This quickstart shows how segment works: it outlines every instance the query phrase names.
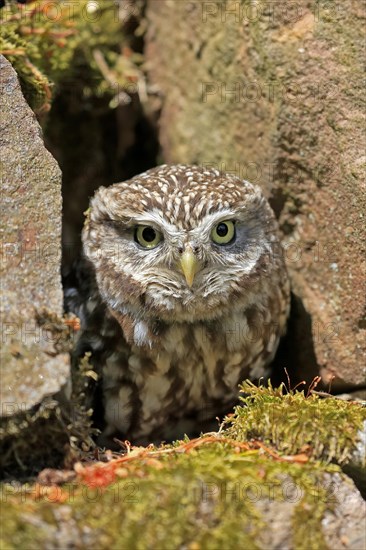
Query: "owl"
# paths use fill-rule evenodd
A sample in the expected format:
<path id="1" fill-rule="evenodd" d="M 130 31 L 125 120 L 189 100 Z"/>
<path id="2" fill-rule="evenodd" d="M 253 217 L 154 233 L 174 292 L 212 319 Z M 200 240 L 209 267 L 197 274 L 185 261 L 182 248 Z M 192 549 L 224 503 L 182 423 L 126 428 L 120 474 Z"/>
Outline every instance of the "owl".
<path id="1" fill-rule="evenodd" d="M 285 329 L 289 308 L 289 283 L 274 214 L 259 187 L 230 174 L 197 166 L 179 165 L 163 165 L 128 180 L 97 191 L 91 202 L 82 235 L 84 256 L 77 273 L 77 284 L 65 292 L 70 308 L 81 319 L 81 330 L 75 353 L 78 358 L 90 350 L 92 363 L 101 374 L 104 411 L 104 437 L 111 440 L 114 436 L 127 439 L 136 444 L 170 440 L 198 433 L 213 419 L 224 414 L 237 402 L 240 382 L 248 378 L 255 380 L 268 375 L 269 367 Z"/>

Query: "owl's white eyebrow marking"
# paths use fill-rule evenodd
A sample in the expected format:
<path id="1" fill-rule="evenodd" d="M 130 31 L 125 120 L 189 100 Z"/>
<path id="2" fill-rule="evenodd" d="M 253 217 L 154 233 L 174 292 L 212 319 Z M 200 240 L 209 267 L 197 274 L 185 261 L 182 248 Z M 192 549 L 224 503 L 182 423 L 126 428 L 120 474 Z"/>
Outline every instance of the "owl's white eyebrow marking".
<path id="1" fill-rule="evenodd" d="M 203 231 L 210 232 L 212 228 L 212 226 L 222 221 L 235 218 L 235 212 L 229 208 L 217 212 L 209 213 L 205 216 L 203 220 L 193 231 L 199 231 L 201 234 Z"/>

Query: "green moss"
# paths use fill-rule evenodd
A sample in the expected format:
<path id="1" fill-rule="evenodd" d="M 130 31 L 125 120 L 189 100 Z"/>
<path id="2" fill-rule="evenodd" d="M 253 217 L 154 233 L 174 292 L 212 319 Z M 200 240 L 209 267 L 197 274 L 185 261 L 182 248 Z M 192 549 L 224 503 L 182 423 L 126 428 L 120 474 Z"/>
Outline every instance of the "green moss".
<path id="1" fill-rule="evenodd" d="M 315 506 L 309 505 L 308 499 L 306 496 L 296 507 L 292 523 L 294 546 L 298 550 L 327 550 L 328 548 L 321 530 L 319 529 L 325 511 L 324 502 L 320 502 L 320 506 Z M 309 509 L 312 513 L 311 519 L 309 516 Z M 312 531 L 315 527 L 317 531 Z"/>
<path id="2" fill-rule="evenodd" d="M 147 458 L 133 461 L 126 470 L 121 466 L 121 474 L 126 477 L 110 485 L 105 490 L 79 485 L 67 485 L 62 490 L 67 499 L 61 503 L 53 502 L 56 493 L 47 495 L 45 489 L 44 498 L 34 499 L 35 487 L 21 487 L 16 491 L 4 485 L 3 544 L 7 548 L 42 546 L 46 535 L 53 540 L 59 532 L 63 517 L 73 521 L 73 543 L 78 547 L 92 541 L 89 547 L 135 548 L 142 549 L 154 547 L 163 549 L 185 547 L 193 549 L 226 548 L 243 548 L 254 549 L 262 547 L 262 536 L 266 529 L 266 515 L 257 504 L 261 501 L 269 503 L 282 502 L 289 498 L 289 490 L 296 491 L 294 505 L 301 515 L 300 525 L 305 522 L 319 548 L 323 547 L 320 522 L 325 512 L 332 504 L 326 491 L 321 488 L 326 468 L 319 466 L 281 463 L 261 455 L 259 451 L 237 451 L 231 444 L 211 442 L 187 453 L 177 452 L 161 456 L 157 459 Z M 34 524 L 42 528 L 39 533 L 34 533 Z M 31 539 L 34 546 L 23 546 Z M 8 544 L 10 540 L 18 541 L 12 546 Z M 23 511 L 19 515 L 19 505 Z"/>
<path id="3" fill-rule="evenodd" d="M 1 530 L 0 539 L 0 547 L 5 550 L 9 550 L 17 548 L 25 548 L 32 550 L 36 548 L 40 548 L 44 539 L 44 532 L 39 527 L 30 523 L 21 522 L 12 505 L 9 507 L 1 503 L 1 511 L 2 521 L 5 528 Z M 27 506 L 23 505 L 21 510 L 26 513 Z"/>
<path id="4" fill-rule="evenodd" d="M 140 56 L 128 50 L 124 56 L 120 52 L 121 44 L 126 44 L 123 28 L 123 22 L 119 16 L 117 4 L 112 0 L 92 3 L 85 0 L 78 2 L 49 2 L 44 0 L 37 3 L 21 6 L 9 2 L 6 7 L 1 10 L 2 32 L 0 39 L 0 53 L 7 57 L 18 73 L 24 94 L 32 107 L 39 112 L 48 111 L 54 90 L 59 83 L 66 80 L 73 87 L 80 78 L 83 82 L 85 95 L 109 96 L 113 98 L 137 81 L 140 74 L 136 64 L 141 62 Z M 93 11 L 92 5 L 97 8 Z"/>
<path id="5" fill-rule="evenodd" d="M 347 402 L 333 397 L 321 398 L 317 395 L 312 394 L 305 398 L 303 392 L 293 391 L 286 393 L 283 385 L 276 389 L 270 387 L 256 386 L 247 380 L 240 388 L 245 396 L 241 398 L 243 405 L 236 407 L 234 415 L 227 419 L 224 434 L 240 441 L 247 441 L 251 439 L 258 439 L 269 445 L 273 446 L 282 453 L 291 455 L 310 451 L 313 457 L 327 462 L 336 461 L 339 465 L 347 462 L 356 444 L 358 432 L 362 429 L 363 422 L 366 418 L 366 409 L 360 405 Z"/>
<path id="6" fill-rule="evenodd" d="M 191 550 L 223 548 L 241 548 L 254 549 L 267 547 L 273 519 L 282 514 L 282 525 L 276 527 L 291 547 L 302 550 L 327 548 L 322 528 L 323 518 L 338 504 L 332 485 L 333 475 L 341 476 L 339 466 L 329 464 L 329 459 L 346 460 L 355 444 L 357 430 L 365 416 L 361 407 L 332 398 L 322 399 L 314 395 L 305 398 L 302 392 L 284 393 L 284 388 L 257 388 L 247 381 L 242 385 L 244 405 L 236 408 L 233 416 L 227 420 L 218 434 L 207 434 L 192 442 L 188 439 L 158 448 L 133 448 L 129 455 L 124 455 L 105 463 L 90 462 L 76 468 L 79 478 L 75 483 L 53 488 L 34 485 L 3 486 L 3 547 L 9 548 L 50 546 L 67 546 L 69 535 L 75 547 L 150 548 L 187 548 Z"/>

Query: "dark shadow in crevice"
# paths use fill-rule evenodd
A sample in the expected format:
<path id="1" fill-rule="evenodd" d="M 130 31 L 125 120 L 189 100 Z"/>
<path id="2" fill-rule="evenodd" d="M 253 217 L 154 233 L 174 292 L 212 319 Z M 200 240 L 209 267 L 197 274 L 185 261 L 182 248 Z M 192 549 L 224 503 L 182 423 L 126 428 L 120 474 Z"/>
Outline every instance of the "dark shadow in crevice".
<path id="1" fill-rule="evenodd" d="M 361 466 L 361 464 L 357 467 L 352 464 L 347 464 L 342 467 L 343 472 L 353 480 L 356 486 L 364 500 L 366 500 L 366 472 L 365 468 Z"/>
<path id="2" fill-rule="evenodd" d="M 273 371 L 271 378 L 273 385 L 277 386 L 283 381 L 288 386 L 287 371 L 292 389 L 304 380 L 305 384 L 301 385 L 301 389 L 307 389 L 315 377 L 319 375 L 319 367 L 317 363 L 313 339 L 311 316 L 306 309 L 301 298 L 293 293 L 291 293 L 291 307 L 286 336 L 282 338 L 275 358 L 272 365 Z M 317 388 L 325 390 L 327 389 L 320 383 Z"/>
<path id="3" fill-rule="evenodd" d="M 271 195 L 268 199 L 269 202 L 271 207 L 275 214 L 277 220 L 279 219 L 282 212 L 286 203 L 286 195 L 283 190 L 282 188 L 278 187 L 273 189 L 272 188 Z"/>
<path id="4" fill-rule="evenodd" d="M 73 81 L 64 84 L 55 97 L 49 117 L 45 134 L 48 148 L 60 164 L 63 175 L 62 191 L 63 199 L 63 229 L 62 233 L 63 245 L 63 273 L 68 272 L 74 261 L 80 255 L 81 245 L 80 236 L 84 221 L 84 214 L 95 191 L 101 186 L 107 186 L 130 178 L 156 165 L 159 147 L 155 122 L 147 117 L 140 102 L 138 94 L 130 96 L 130 102 L 111 109 L 106 98 L 93 97 L 86 100 L 82 93 L 85 83 L 81 76 Z"/>

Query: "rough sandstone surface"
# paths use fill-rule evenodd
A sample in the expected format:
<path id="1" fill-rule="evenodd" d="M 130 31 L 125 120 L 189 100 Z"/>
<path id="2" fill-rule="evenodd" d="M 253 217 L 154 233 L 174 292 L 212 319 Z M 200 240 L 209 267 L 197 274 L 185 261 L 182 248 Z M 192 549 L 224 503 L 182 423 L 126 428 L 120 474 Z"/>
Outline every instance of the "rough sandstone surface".
<path id="1" fill-rule="evenodd" d="M 50 326 L 41 326 L 37 319 L 45 308 L 55 316 L 61 317 L 63 300 L 60 273 L 61 199 L 61 172 L 55 160 L 44 147 L 40 128 L 33 113 L 23 97 L 16 74 L 9 62 L 0 55 L 0 85 L 1 107 L 0 130 L 0 159 L 2 186 L 1 203 L 2 221 L 0 226 L 2 259 L 1 264 L 1 333 L 2 341 L 1 374 L 1 413 L 5 418 L 22 414 L 41 402 L 45 397 L 56 394 L 67 382 L 69 374 L 69 362 L 67 354 L 57 354 L 57 336 L 53 335 Z"/>
<path id="2" fill-rule="evenodd" d="M 160 137 L 165 161 L 205 164 L 232 171 L 263 186 L 279 219 L 284 238 L 285 253 L 292 280 L 294 300 L 288 338 L 282 366 L 295 367 L 291 380 L 310 379 L 320 371 L 325 387 L 334 375 L 333 389 L 365 383 L 365 219 L 365 195 L 363 185 L 365 161 L 364 111 L 362 101 L 364 11 L 360 3 L 352 0 L 319 3 L 303 0 L 285 4 L 262 2 L 231 1 L 225 2 L 178 2 L 149 0 L 147 9 L 148 31 L 146 46 L 147 67 L 151 88 L 157 92 L 152 107 L 160 111 Z"/>

